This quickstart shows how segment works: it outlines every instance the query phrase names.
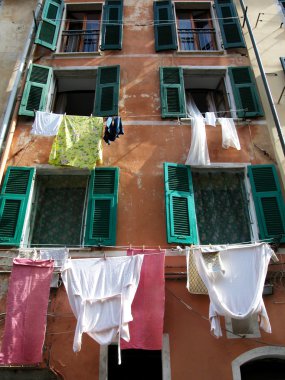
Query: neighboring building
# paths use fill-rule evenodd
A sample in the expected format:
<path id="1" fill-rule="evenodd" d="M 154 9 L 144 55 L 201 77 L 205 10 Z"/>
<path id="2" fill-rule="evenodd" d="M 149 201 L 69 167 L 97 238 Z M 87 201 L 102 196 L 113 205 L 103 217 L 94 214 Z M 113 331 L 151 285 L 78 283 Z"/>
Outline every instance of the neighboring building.
<path id="1" fill-rule="evenodd" d="M 244 34 L 234 4 L 229 0 L 204 1 L 96 0 L 45 0 L 40 23 L 34 41 L 33 58 L 23 77 L 22 88 L 16 101 L 19 111 L 14 129 L 9 125 L 10 143 L 6 143 L 7 160 L 2 158 L 2 167 L 7 169 L 2 181 L 0 217 L 1 258 L 0 289 L 0 314 L 4 315 L 11 259 L 18 254 L 18 247 L 67 246 L 71 257 L 102 257 L 102 250 L 111 255 L 124 255 L 127 247 L 166 248 L 165 276 L 166 280 L 165 298 L 164 343 L 162 352 L 132 352 L 129 370 L 133 379 L 175 380 L 194 379 L 204 380 L 249 379 L 250 373 L 255 372 L 261 378 L 277 379 L 279 373 L 284 371 L 285 354 L 283 260 L 285 237 L 285 220 L 280 171 L 281 157 L 271 139 L 272 123 L 257 70 L 253 72 Z M 241 322 L 232 318 L 222 323 L 224 336 L 216 340 L 211 334 L 208 320 L 209 297 L 189 293 L 186 288 L 186 265 L 185 250 L 180 251 L 176 246 L 244 243 L 274 238 L 280 263 L 269 267 L 268 280 L 273 286 L 274 294 L 263 297 L 272 326 L 272 335 L 259 330 L 256 317 Z M 1 378 L 37 378 L 40 370 L 43 379 L 63 378 L 67 380 L 111 379 L 118 378 L 117 358 L 112 348 L 101 347 L 85 333 L 80 353 L 74 355 L 72 348 L 76 321 L 71 312 L 64 285 L 51 289 L 43 358 L 40 368 L 0 368 Z M 87 116 L 121 116 L 125 134 L 109 145 L 104 143 L 103 164 L 93 171 L 47 165 L 54 137 L 34 136 L 30 134 L 36 110 Z M 201 113 L 214 112 L 217 117 L 233 117 L 242 150 L 222 148 L 222 127 L 205 126 L 211 165 L 185 165 L 191 142 L 191 122 L 187 114 L 195 112 L 195 105 Z M 152 363 L 156 364 L 157 375 L 153 370 Z"/>

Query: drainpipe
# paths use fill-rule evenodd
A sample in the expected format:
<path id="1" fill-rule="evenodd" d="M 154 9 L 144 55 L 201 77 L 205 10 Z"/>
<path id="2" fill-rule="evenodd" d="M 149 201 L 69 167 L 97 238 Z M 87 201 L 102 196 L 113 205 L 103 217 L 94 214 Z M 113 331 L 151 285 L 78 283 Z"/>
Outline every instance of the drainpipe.
<path id="1" fill-rule="evenodd" d="M 276 109 L 274 103 L 273 99 L 266 76 L 256 43 L 254 37 L 250 23 L 248 19 L 246 9 L 243 0 L 239 0 L 243 13 L 244 17 L 252 44 L 255 54 L 261 75 L 270 107 L 273 117 L 280 141 L 284 156 L 285 156 L 285 144 L 281 126 Z"/>
<path id="2" fill-rule="evenodd" d="M 9 97 L 0 132 L 0 153 L 3 149 L 3 146 L 6 138 L 6 142 L 4 152 L 1 153 L 0 176 L 0 183 L 1 183 L 7 160 L 13 137 L 15 129 L 19 107 L 20 102 L 18 98 L 15 106 L 14 106 L 18 90 L 18 87 L 22 77 L 29 52 L 33 43 L 34 31 L 35 26 L 32 25 L 29 32 L 20 61 L 19 66 L 12 90 Z M 43 0 L 38 0 L 36 10 L 34 14 L 35 18 L 39 17 L 38 16 L 42 6 Z M 8 133 L 7 133 L 9 122 L 11 118 L 12 118 L 10 127 Z"/>

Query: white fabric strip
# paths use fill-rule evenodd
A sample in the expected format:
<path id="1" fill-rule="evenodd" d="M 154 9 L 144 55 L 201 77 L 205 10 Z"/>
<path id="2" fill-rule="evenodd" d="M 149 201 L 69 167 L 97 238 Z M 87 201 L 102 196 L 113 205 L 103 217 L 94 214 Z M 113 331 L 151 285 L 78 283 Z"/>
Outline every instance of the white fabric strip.
<path id="1" fill-rule="evenodd" d="M 55 114 L 46 112 L 38 111 L 37 110 L 35 119 L 32 127 L 31 134 L 43 136 L 53 136 L 57 135 L 58 131 L 58 129 L 62 120 L 63 115 L 61 114 Z"/>

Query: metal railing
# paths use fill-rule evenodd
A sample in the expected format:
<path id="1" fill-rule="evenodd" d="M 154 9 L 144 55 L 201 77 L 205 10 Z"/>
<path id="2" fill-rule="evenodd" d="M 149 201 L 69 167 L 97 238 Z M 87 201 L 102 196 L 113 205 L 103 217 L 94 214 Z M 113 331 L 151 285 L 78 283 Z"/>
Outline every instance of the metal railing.
<path id="1" fill-rule="evenodd" d="M 215 29 L 204 29 L 200 28 L 190 29 L 182 29 L 178 28 L 178 35 L 180 43 L 180 50 L 216 50 L 215 37 Z"/>
<path id="2" fill-rule="evenodd" d="M 99 43 L 99 37 L 100 31 L 96 29 L 92 29 L 88 30 L 64 30 L 62 33 L 62 40 L 61 51 L 66 52 L 91 52 L 98 51 Z"/>

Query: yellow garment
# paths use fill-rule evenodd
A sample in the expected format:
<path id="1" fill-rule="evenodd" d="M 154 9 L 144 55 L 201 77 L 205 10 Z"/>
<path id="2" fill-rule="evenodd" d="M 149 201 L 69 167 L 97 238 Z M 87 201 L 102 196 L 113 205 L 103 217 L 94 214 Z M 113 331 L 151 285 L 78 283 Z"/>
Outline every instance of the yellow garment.
<path id="1" fill-rule="evenodd" d="M 96 166 L 96 162 L 98 161 L 102 162 L 102 142 L 103 118 L 99 117 L 73 116 L 65 115 L 61 123 L 56 137 L 53 143 L 49 159 L 50 164 L 58 166 L 69 166 L 92 169 Z"/>

